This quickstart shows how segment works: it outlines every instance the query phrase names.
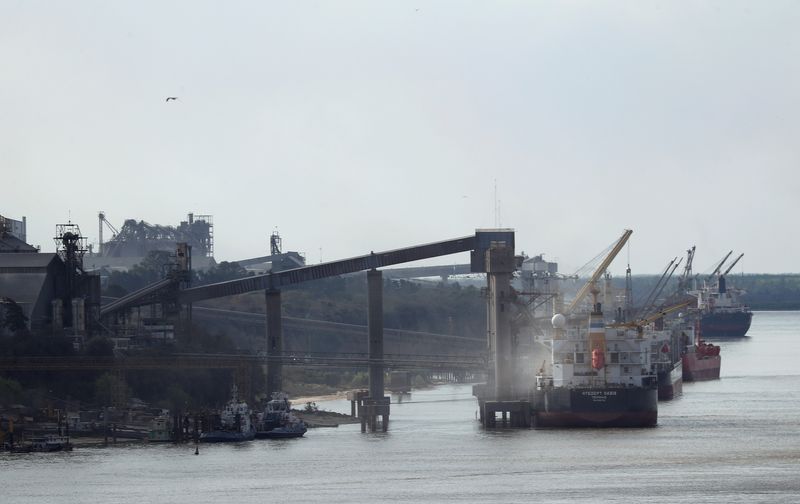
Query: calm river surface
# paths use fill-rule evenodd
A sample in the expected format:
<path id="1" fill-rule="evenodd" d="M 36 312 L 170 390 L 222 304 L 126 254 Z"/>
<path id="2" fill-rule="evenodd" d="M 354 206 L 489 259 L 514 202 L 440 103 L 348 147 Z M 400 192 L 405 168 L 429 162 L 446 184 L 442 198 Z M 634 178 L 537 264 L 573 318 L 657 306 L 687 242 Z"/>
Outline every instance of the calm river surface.
<path id="1" fill-rule="evenodd" d="M 469 386 L 444 386 L 434 390 L 414 392 L 412 399 L 393 405 L 389 433 L 361 434 L 358 424 L 308 431 L 306 439 L 250 442 L 240 445 L 200 445 L 200 456 L 194 456 L 194 447 L 146 445 L 117 448 L 78 449 L 66 454 L 0 454 L 0 503 L 226 503 L 315 502 L 338 503 L 363 502 L 640 502 L 647 498 L 659 503 L 800 503 L 800 312 L 757 312 L 747 339 L 722 342 L 722 377 L 720 381 L 685 384 L 682 398 L 659 405 L 659 426 L 651 429 L 483 431 L 475 419 L 476 405 Z M 349 402 L 337 401 L 320 404 L 328 410 L 349 411 Z"/>

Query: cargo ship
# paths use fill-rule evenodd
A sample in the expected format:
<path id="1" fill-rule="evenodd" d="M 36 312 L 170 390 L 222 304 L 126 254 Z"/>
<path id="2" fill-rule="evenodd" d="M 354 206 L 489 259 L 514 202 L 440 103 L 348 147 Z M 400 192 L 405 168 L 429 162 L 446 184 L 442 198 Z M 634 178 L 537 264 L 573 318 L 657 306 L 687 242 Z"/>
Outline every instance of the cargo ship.
<path id="1" fill-rule="evenodd" d="M 727 275 L 743 256 L 742 254 L 730 265 L 724 273 L 720 271 L 723 263 L 730 255 L 730 251 L 707 280 L 702 288 L 690 293 L 697 297 L 697 308 L 700 314 L 700 331 L 703 338 L 740 338 L 745 336 L 751 326 L 752 314 L 750 307 L 740 301 L 740 298 L 746 291 L 728 286 Z M 715 278 L 716 282 L 712 283 Z"/>
<path id="2" fill-rule="evenodd" d="M 703 341 L 697 331 L 684 331 L 681 336 L 682 338 L 682 351 L 683 381 L 689 382 L 719 379 L 721 364 L 720 347 Z"/>
<path id="3" fill-rule="evenodd" d="M 679 315 L 678 319 L 671 322 L 669 329 L 655 331 L 642 328 L 652 334 L 653 344 L 651 352 L 658 380 L 658 401 L 664 401 L 671 400 L 682 394 L 683 376 L 683 366 L 681 342 L 683 338 L 685 323 L 683 317 Z M 663 319 L 659 321 L 659 325 L 664 326 Z M 679 306 L 687 304 L 682 302 Z"/>
<path id="4" fill-rule="evenodd" d="M 658 401 L 664 401 L 671 400 L 682 394 L 682 388 L 684 372 L 682 358 L 674 362 L 657 366 L 658 394 Z"/>
<path id="5" fill-rule="evenodd" d="M 548 375 L 541 371 L 536 377 L 536 387 L 531 393 L 531 418 L 533 427 L 651 427 L 657 425 L 658 403 L 658 378 L 651 360 L 652 339 L 645 337 L 641 329 L 620 327 L 606 327 L 599 303 L 595 305 L 590 317 L 588 336 L 578 327 L 567 328 L 565 316 L 558 314 L 553 317 L 554 336 L 551 342 L 552 361 L 552 373 Z"/>

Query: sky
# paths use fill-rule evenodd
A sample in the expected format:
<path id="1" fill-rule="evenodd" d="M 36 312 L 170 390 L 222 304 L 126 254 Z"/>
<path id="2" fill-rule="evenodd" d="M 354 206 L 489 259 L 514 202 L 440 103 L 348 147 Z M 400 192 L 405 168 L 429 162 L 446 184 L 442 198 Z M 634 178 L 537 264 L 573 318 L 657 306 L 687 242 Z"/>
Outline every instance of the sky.
<path id="1" fill-rule="evenodd" d="M 780 1 L 495 1 L 358 2 L 46 1 L 0 0 L 0 215 L 28 220 L 28 241 L 52 252 L 55 224 L 72 220 L 96 243 L 98 210 L 118 229 L 126 218 L 176 226 L 190 212 L 213 215 L 217 261 L 266 255 L 272 231 L 279 230 L 285 250 L 301 251 L 313 263 L 470 235 L 477 228 L 501 226 L 516 229 L 517 251 L 559 262 L 562 273 L 573 272 L 631 228 L 630 245 L 609 271 L 622 276 L 628 257 L 634 273 L 657 273 L 696 244 L 695 271 L 708 271 L 730 250 L 746 253 L 734 272 L 799 272 L 800 149 L 800 3 Z M 465 254 L 432 261 L 435 265 L 468 262 Z"/>

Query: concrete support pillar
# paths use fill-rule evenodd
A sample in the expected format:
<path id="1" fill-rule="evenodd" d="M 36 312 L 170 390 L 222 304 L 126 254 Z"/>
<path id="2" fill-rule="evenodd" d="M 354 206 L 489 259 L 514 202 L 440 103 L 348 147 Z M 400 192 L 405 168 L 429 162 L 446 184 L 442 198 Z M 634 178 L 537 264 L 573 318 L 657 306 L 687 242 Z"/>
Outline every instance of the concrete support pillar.
<path id="1" fill-rule="evenodd" d="M 494 349 L 495 401 L 506 401 L 514 399 L 513 377 L 514 373 L 514 360 L 511 329 L 511 307 L 512 299 L 510 283 L 515 266 L 513 249 L 508 246 L 492 246 L 486 253 L 486 267 L 489 292 L 488 291 L 489 316 L 488 321 L 489 337 L 491 342 L 490 347 Z"/>
<path id="2" fill-rule="evenodd" d="M 383 291 L 382 272 L 374 269 L 367 272 L 368 286 L 368 328 L 369 336 L 368 343 L 369 365 L 369 392 L 371 400 L 378 400 L 384 398 L 384 371 L 383 320 Z"/>
<path id="3" fill-rule="evenodd" d="M 281 294 L 279 290 L 273 289 L 269 289 L 265 291 L 266 303 L 266 309 L 267 347 L 266 351 L 267 361 L 267 397 L 271 399 L 272 393 L 282 391 L 282 359 L 283 346 L 281 316 Z"/>

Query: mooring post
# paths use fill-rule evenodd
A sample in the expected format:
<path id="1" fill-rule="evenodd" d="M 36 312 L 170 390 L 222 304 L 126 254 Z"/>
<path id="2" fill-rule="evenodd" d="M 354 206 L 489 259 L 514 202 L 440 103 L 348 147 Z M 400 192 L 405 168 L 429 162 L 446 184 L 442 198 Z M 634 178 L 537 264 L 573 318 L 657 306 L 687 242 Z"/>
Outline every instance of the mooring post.
<path id="1" fill-rule="evenodd" d="M 282 391 L 282 359 L 283 346 L 281 316 L 281 295 L 280 290 L 274 289 L 267 289 L 265 292 L 266 304 L 266 311 L 267 347 L 266 351 L 267 361 L 267 397 L 271 398 L 273 393 Z"/>

